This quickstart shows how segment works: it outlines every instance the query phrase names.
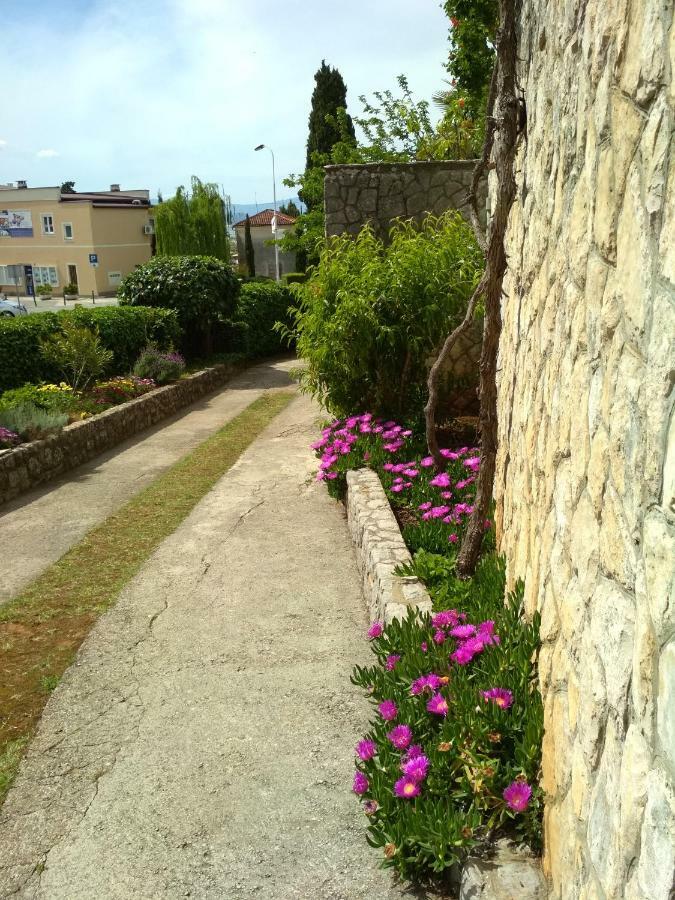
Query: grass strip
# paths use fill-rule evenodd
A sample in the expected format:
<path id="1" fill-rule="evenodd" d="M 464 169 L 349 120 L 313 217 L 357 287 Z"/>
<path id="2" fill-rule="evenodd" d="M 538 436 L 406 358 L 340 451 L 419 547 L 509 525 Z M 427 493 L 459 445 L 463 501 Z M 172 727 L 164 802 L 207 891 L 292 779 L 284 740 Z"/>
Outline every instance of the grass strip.
<path id="1" fill-rule="evenodd" d="M 261 397 L 88 534 L 14 599 L 0 608 L 0 803 L 6 794 L 25 747 L 52 690 L 69 665 L 94 622 L 109 607 L 161 542 L 172 533 L 198 502 L 231 467 L 250 444 L 294 396 L 293 392 L 279 391 Z"/>

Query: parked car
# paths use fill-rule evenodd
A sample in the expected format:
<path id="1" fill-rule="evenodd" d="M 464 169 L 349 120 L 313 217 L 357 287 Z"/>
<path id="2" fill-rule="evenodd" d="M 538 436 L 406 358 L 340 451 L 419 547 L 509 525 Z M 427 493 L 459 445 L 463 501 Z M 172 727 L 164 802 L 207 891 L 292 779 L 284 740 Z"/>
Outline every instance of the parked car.
<path id="1" fill-rule="evenodd" d="M 26 307 L 17 301 L 15 302 L 8 301 L 4 296 L 0 295 L 0 317 L 14 317 L 28 314 L 28 311 Z"/>

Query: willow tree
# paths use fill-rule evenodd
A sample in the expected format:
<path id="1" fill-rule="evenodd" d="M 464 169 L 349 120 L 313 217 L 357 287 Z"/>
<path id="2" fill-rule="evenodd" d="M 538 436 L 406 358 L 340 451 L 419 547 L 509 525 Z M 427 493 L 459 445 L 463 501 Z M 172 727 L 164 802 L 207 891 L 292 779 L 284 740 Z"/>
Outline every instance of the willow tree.
<path id="1" fill-rule="evenodd" d="M 158 256 L 206 255 L 229 262 L 230 256 L 230 246 L 228 232 L 229 198 L 223 198 L 217 184 L 203 183 L 197 177 L 193 177 L 190 192 L 182 186 L 177 188 L 175 196 L 159 204 L 154 211 Z"/>

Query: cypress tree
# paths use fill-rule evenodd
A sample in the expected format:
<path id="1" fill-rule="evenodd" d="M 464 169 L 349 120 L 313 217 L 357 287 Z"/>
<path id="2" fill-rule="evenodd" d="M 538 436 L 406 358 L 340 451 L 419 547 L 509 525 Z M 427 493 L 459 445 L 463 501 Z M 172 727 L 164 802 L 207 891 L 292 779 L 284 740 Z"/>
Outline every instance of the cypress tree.
<path id="1" fill-rule="evenodd" d="M 312 96 L 307 147 L 306 169 L 312 166 L 312 153 L 317 152 L 324 154 L 329 154 L 332 148 L 341 138 L 339 130 L 325 120 L 327 115 L 335 116 L 338 108 L 346 108 L 347 104 L 346 98 L 347 90 L 345 83 L 338 69 L 328 66 L 323 59 L 321 66 L 315 74 L 315 86 Z M 349 135 L 355 139 L 355 132 L 351 117 L 347 117 Z"/>
<path id="2" fill-rule="evenodd" d="M 255 277 L 255 265 L 254 248 L 251 233 L 250 219 L 247 213 L 245 223 L 245 254 L 246 266 L 249 277 Z"/>

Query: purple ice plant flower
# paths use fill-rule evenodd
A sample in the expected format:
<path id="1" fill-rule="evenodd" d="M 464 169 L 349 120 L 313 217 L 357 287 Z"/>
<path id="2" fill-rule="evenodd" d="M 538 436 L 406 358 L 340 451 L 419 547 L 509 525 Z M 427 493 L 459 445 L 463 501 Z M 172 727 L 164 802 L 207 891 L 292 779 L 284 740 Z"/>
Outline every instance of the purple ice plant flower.
<path id="1" fill-rule="evenodd" d="M 472 457 L 464 460 L 463 465 L 472 470 L 470 471 L 477 472 L 480 464 L 480 457 Z"/>
<path id="2" fill-rule="evenodd" d="M 401 724 L 392 729 L 387 735 L 388 739 L 397 750 L 405 750 L 409 745 L 412 739 L 412 729 L 406 724 Z"/>
<path id="3" fill-rule="evenodd" d="M 438 689 L 441 684 L 441 679 L 434 673 L 429 673 L 431 674 L 424 675 L 413 681 L 410 687 L 411 694 L 418 695 L 426 689 L 430 690 L 432 692 Z"/>
<path id="4" fill-rule="evenodd" d="M 394 786 L 394 792 L 397 797 L 405 799 L 412 799 L 419 795 L 421 791 L 421 788 L 419 782 L 414 780 L 408 776 L 404 776 L 397 780 Z"/>
<path id="5" fill-rule="evenodd" d="M 374 621 L 369 628 L 367 633 L 367 637 L 372 640 L 381 636 L 383 632 L 384 628 L 383 624 L 378 621 Z"/>
<path id="6" fill-rule="evenodd" d="M 432 624 L 434 628 L 440 628 L 453 627 L 457 625 L 459 621 L 459 616 L 456 610 L 444 610 L 434 614 L 432 617 Z"/>
<path id="7" fill-rule="evenodd" d="M 461 640 L 465 640 L 474 636 L 477 630 L 474 625 L 466 624 L 468 625 L 458 625 L 450 631 L 451 636 Z"/>
<path id="8" fill-rule="evenodd" d="M 490 690 L 480 692 L 485 701 L 493 701 L 500 709 L 507 709 L 513 704 L 513 695 L 510 690 L 499 688 L 491 688 Z"/>
<path id="9" fill-rule="evenodd" d="M 431 501 L 427 501 L 420 504 L 419 503 L 418 509 L 422 511 L 428 511 L 431 509 L 432 505 Z"/>
<path id="10" fill-rule="evenodd" d="M 357 770 L 354 774 L 353 787 L 352 789 L 355 794 L 361 796 L 367 792 L 369 788 L 369 781 L 365 774 Z"/>
<path id="11" fill-rule="evenodd" d="M 379 703 L 378 710 L 382 718 L 386 721 L 391 721 L 396 718 L 398 711 L 396 704 L 391 700 L 386 700 Z"/>
<path id="12" fill-rule="evenodd" d="M 427 468 L 432 467 L 434 464 L 434 460 L 432 456 L 427 456 L 422 459 L 420 463 L 422 467 Z"/>
<path id="13" fill-rule="evenodd" d="M 417 744 L 411 744 L 406 753 L 402 758 L 403 763 L 407 762 L 423 754 L 423 749 L 421 745 Z"/>
<path id="14" fill-rule="evenodd" d="M 449 707 L 446 698 L 439 693 L 435 693 L 427 703 L 426 707 L 428 711 L 436 715 L 443 716 L 447 716 Z"/>
<path id="15" fill-rule="evenodd" d="M 360 740 L 356 746 L 355 750 L 356 754 L 361 760 L 366 761 L 371 760 L 377 753 L 377 747 L 374 741 L 370 740 Z"/>
<path id="16" fill-rule="evenodd" d="M 448 540 L 450 543 L 457 543 L 458 539 L 458 535 L 455 533 L 453 533 L 449 535 Z"/>
<path id="17" fill-rule="evenodd" d="M 422 754 L 401 763 L 401 769 L 404 775 L 419 783 L 426 778 L 430 765 L 430 760 L 426 755 Z"/>
<path id="18" fill-rule="evenodd" d="M 430 480 L 430 485 L 434 487 L 447 488 L 451 487 L 451 482 L 450 478 L 448 474 L 444 472 L 437 474 L 433 479 Z"/>
<path id="19" fill-rule="evenodd" d="M 503 792 L 503 796 L 509 808 L 517 812 L 523 812 L 528 807 L 532 793 L 532 789 L 529 784 L 523 781 L 513 781 Z"/>
<path id="20" fill-rule="evenodd" d="M 385 663 L 385 667 L 387 671 L 392 671 L 401 658 L 401 656 L 396 654 L 392 654 L 387 657 Z"/>

